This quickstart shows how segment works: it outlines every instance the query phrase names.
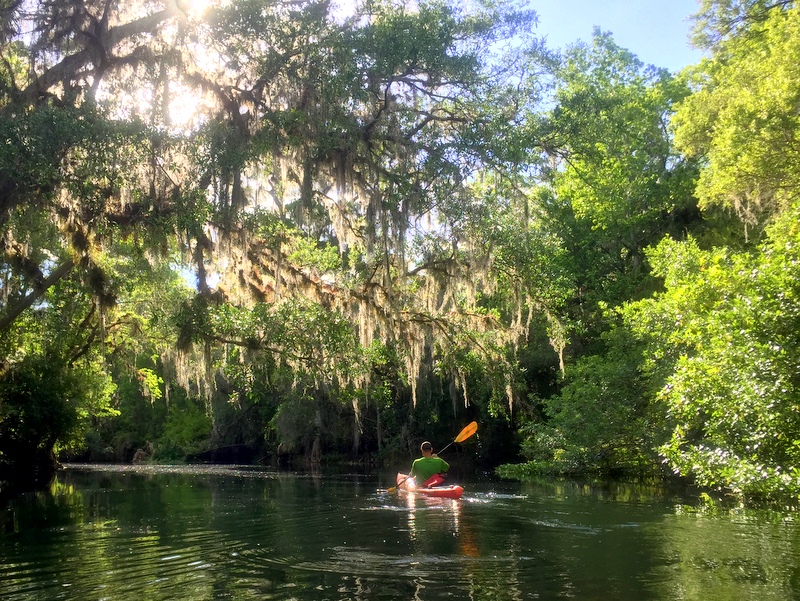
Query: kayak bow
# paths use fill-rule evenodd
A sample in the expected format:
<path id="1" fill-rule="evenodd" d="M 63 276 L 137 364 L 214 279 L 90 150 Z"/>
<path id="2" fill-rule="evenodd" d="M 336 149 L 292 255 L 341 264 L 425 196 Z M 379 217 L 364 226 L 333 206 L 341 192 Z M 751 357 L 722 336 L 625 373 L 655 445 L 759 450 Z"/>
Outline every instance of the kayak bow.
<path id="1" fill-rule="evenodd" d="M 461 497 L 463 493 L 463 487 L 458 485 L 454 485 L 431 487 L 417 487 L 414 479 L 405 474 L 397 473 L 397 488 L 400 492 L 417 494 L 434 497 L 441 497 L 457 499 Z"/>

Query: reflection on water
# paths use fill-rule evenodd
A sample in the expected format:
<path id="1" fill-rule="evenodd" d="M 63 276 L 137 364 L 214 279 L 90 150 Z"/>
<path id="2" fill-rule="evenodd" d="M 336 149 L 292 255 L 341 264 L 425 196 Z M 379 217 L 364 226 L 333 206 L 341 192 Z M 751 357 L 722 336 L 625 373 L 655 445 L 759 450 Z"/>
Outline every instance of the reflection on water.
<path id="1" fill-rule="evenodd" d="M 411 540 L 418 544 L 423 545 L 432 538 L 433 533 L 442 532 L 453 539 L 459 555 L 471 558 L 478 558 L 480 554 L 475 537 L 474 529 L 470 520 L 462 521 L 461 514 L 464 501 L 446 498 L 437 498 L 411 494 L 401 494 L 400 498 L 405 501 L 408 512 L 408 530 Z"/>
<path id="2" fill-rule="evenodd" d="M 288 474 L 241 467 L 102 467 L 74 466 L 59 474 L 49 491 L 19 497 L 0 505 L 0 595 L 4 600 L 57 599 L 242 599 L 510 599 L 667 600 L 800 599 L 800 529 L 791 517 L 754 512 L 706 513 L 689 505 L 674 492 L 649 486 L 589 485 L 565 481 L 528 484 L 468 483 L 462 500 L 390 494 L 379 478 L 360 475 Z"/>

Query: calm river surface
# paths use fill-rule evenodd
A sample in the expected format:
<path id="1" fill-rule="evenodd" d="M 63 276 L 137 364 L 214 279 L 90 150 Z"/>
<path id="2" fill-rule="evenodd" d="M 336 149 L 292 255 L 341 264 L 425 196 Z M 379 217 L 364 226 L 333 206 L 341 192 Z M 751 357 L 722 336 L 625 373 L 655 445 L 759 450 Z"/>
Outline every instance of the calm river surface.
<path id="1" fill-rule="evenodd" d="M 296 599 L 300 600 L 443 599 L 574 599 L 611 601 L 680 600 L 688 601 L 800 599 L 800 526 L 794 516 L 763 512 L 700 511 L 675 494 L 650 488 L 618 485 L 598 488 L 565 482 L 537 484 L 467 482 L 462 500 L 429 500 L 388 493 L 389 475 L 309 475 L 231 467 L 70 466 L 59 474 L 49 491 L 0 500 L 0 600 L 115 600 Z"/>

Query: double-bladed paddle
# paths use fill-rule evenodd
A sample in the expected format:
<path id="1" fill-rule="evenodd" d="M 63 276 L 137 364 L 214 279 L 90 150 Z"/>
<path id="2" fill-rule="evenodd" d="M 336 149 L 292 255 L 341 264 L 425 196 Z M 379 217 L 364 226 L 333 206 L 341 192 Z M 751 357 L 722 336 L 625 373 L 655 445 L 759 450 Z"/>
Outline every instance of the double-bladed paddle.
<path id="1" fill-rule="evenodd" d="M 462 442 L 476 433 L 478 426 L 477 422 L 473 421 L 461 430 L 455 439 L 446 445 L 442 450 L 437 453 L 437 455 L 441 454 L 445 450 L 454 443 L 460 443 Z M 389 487 L 386 491 L 391 493 L 396 491 L 398 486 L 402 485 L 405 481 L 409 479 L 410 475 L 398 483 L 397 486 Z"/>

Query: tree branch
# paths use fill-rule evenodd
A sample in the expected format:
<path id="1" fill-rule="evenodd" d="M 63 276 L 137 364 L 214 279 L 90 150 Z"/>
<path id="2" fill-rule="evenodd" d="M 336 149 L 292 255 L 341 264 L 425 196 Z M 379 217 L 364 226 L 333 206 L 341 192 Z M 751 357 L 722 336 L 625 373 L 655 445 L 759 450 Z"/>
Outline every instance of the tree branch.
<path id="1" fill-rule="evenodd" d="M 47 92 L 58 83 L 64 81 L 73 75 L 86 65 L 95 63 L 99 52 L 107 57 L 111 57 L 113 48 L 124 40 L 139 34 L 151 31 L 163 22 L 182 13 L 174 1 L 168 0 L 164 9 L 133 21 L 106 29 L 108 15 L 104 15 L 103 20 L 96 23 L 95 32 L 82 31 L 92 42 L 90 46 L 85 46 L 80 50 L 67 56 L 35 78 L 23 91 L 21 95 L 25 101 L 32 103 L 42 94 Z"/>
<path id="2" fill-rule="evenodd" d="M 42 297 L 47 290 L 69 273 L 74 266 L 74 260 L 68 259 L 49 274 L 49 276 L 42 281 L 40 285 L 19 303 L 8 311 L 7 314 L 0 319 L 0 331 L 4 330 L 12 324 L 20 314 L 33 305 L 38 299 Z"/>

